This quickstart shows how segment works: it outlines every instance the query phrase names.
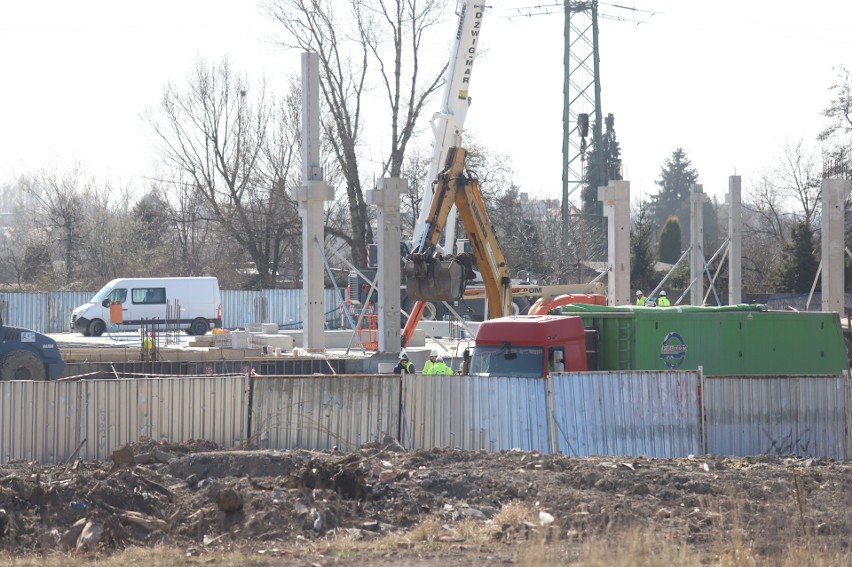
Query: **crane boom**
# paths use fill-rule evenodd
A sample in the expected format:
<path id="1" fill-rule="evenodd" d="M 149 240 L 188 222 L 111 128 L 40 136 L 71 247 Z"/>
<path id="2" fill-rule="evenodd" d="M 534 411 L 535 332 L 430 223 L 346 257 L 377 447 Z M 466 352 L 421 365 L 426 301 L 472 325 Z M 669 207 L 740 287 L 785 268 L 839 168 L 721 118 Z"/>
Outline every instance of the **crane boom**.
<path id="1" fill-rule="evenodd" d="M 430 208 L 434 183 L 440 170 L 445 164 L 448 148 L 458 144 L 471 100 L 468 94 L 473 63 L 477 48 L 481 24 L 485 7 L 481 0 L 462 0 L 457 7 L 457 13 L 459 20 L 453 45 L 453 50 L 447 73 L 447 80 L 440 110 L 433 116 L 431 124 L 434 136 L 433 152 L 423 191 L 421 210 L 415 225 L 413 239 L 416 248 L 420 247 L 425 229 L 426 218 Z M 449 249 L 453 244 L 455 227 L 455 215 L 451 208 L 448 218 L 448 227 L 445 242 Z"/>

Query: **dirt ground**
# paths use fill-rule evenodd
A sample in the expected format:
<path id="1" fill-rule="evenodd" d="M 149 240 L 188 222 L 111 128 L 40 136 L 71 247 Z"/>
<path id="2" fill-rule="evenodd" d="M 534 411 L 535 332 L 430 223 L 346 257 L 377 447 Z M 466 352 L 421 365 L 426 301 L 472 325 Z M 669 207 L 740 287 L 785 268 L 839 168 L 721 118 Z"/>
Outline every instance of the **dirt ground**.
<path id="1" fill-rule="evenodd" d="M 582 552 L 581 544 L 592 538 L 630 531 L 670 535 L 679 543 L 712 554 L 721 542 L 737 541 L 758 557 L 778 557 L 797 542 L 821 544 L 847 554 L 852 532 L 852 464 L 824 460 L 770 457 L 673 459 L 573 458 L 516 451 L 493 453 L 441 449 L 407 452 L 390 439 L 351 453 L 295 451 L 282 452 L 221 450 L 205 441 L 176 444 L 143 442 L 121 448 L 106 462 L 73 461 L 56 467 L 20 462 L 0 466 L 0 556 L 23 559 L 37 556 L 109 557 L 129 548 L 163 546 L 180 550 L 187 563 L 238 550 L 255 565 L 404 565 L 535 564 L 518 553 L 533 540 L 553 549 L 562 560 Z"/>

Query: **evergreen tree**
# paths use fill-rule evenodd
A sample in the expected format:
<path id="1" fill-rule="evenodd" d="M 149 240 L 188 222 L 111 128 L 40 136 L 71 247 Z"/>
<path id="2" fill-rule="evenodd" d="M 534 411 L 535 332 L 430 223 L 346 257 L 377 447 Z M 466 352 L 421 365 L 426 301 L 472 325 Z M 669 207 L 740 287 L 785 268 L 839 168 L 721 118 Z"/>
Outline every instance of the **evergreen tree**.
<path id="1" fill-rule="evenodd" d="M 641 202 L 639 206 L 636 219 L 631 228 L 630 248 L 631 252 L 631 284 L 633 288 L 650 290 L 655 279 L 655 256 L 653 248 L 653 240 L 656 228 L 649 215 L 647 202 Z"/>
<path id="2" fill-rule="evenodd" d="M 775 282 L 778 289 L 793 293 L 805 293 L 809 292 L 816 276 L 818 265 L 813 227 L 808 222 L 799 222 L 792 228 L 790 241 L 784 244 L 784 261 L 776 275 Z"/>
<path id="3" fill-rule="evenodd" d="M 622 162 L 620 155 L 620 145 L 617 139 L 614 127 L 614 114 L 608 114 L 605 120 L 605 129 L 601 143 L 601 149 L 593 148 L 587 155 L 585 182 L 581 193 L 583 212 L 590 218 L 603 218 L 602 202 L 598 201 L 598 187 L 606 186 L 610 180 L 622 180 L 621 172 Z M 599 159 L 603 159 L 603 167 L 599 167 Z"/>
<path id="4" fill-rule="evenodd" d="M 674 215 L 687 220 L 682 226 L 688 234 L 689 204 L 691 187 L 698 182 L 698 174 L 683 148 L 677 148 L 665 162 L 661 172 L 661 178 L 655 182 L 662 188 L 657 195 L 651 197 L 650 211 L 652 218 L 657 225 L 661 226 L 670 216 Z"/>
<path id="5" fill-rule="evenodd" d="M 680 257 L 682 252 L 681 245 L 681 228 L 678 216 L 673 215 L 668 217 L 661 231 L 658 244 L 658 249 L 657 254 L 659 261 L 671 264 L 674 264 Z"/>

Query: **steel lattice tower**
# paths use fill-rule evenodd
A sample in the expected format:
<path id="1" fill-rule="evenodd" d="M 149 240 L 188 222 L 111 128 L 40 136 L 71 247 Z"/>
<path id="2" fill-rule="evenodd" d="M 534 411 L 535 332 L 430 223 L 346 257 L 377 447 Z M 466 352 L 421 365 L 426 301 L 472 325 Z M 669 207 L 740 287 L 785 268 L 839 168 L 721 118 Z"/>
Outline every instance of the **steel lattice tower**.
<path id="1" fill-rule="evenodd" d="M 568 242 L 569 221 L 572 214 L 571 196 L 581 188 L 585 177 L 585 155 L 589 150 L 599 147 L 602 136 L 602 115 L 600 97 L 600 62 L 598 46 L 598 0 L 584 1 L 564 0 L 564 66 L 563 149 L 562 234 L 564 243 Z M 591 130 L 588 139 L 580 136 L 578 124 L 584 114 L 586 123 Z M 598 159 L 599 167 L 603 167 L 603 161 Z"/>

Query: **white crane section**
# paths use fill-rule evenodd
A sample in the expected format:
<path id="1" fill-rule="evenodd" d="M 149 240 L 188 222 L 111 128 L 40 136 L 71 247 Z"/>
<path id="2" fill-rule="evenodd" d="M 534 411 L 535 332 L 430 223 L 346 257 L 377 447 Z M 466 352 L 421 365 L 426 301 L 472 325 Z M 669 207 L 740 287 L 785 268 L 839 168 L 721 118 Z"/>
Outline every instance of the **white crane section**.
<path id="1" fill-rule="evenodd" d="M 448 149 L 459 145 L 467 110 L 471 102 L 468 92 L 473 64 L 477 48 L 481 24 L 485 8 L 481 0 L 463 0 L 458 3 L 456 11 L 459 20 L 453 45 L 453 53 L 447 72 L 447 80 L 441 110 L 433 116 L 431 124 L 434 136 L 433 153 L 423 192 L 423 196 L 420 211 L 413 233 L 414 250 L 418 250 L 422 247 L 427 217 L 430 211 L 433 194 L 433 185 L 445 163 Z M 452 253 L 455 239 L 456 211 L 454 206 L 447 220 L 444 241 L 447 253 Z"/>

